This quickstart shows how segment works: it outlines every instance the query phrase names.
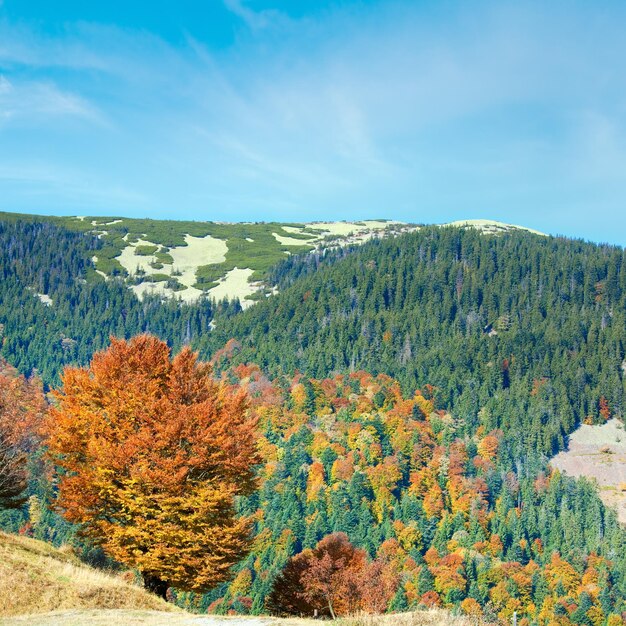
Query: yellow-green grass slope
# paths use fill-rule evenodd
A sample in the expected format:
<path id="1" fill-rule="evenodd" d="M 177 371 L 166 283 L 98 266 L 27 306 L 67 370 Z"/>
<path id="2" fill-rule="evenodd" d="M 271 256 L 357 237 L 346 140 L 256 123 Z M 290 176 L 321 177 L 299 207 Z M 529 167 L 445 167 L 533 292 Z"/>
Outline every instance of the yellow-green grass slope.
<path id="1" fill-rule="evenodd" d="M 71 551 L 59 550 L 44 542 L 24 537 L 0 533 L 0 620 L 9 616 L 43 613 L 51 611 L 69 609 L 143 609 L 163 611 L 176 611 L 177 609 L 139 587 L 111 574 L 96 570 L 80 563 Z"/>
<path id="2" fill-rule="evenodd" d="M 139 297 L 149 292 L 193 302 L 205 294 L 217 300 L 238 298 L 244 307 L 270 293 L 262 283 L 271 267 L 291 254 L 310 251 L 319 246 L 361 243 L 376 235 L 397 233 L 411 227 L 405 224 L 383 220 L 371 220 L 356 222 L 322 222 L 307 224 L 269 222 L 243 223 L 139 219 L 121 217 L 51 216 L 36 216 L 0 212 L 0 221 L 50 222 L 67 229 L 96 235 L 102 241 L 102 247 L 94 251 L 86 277 L 88 281 L 107 279 L 113 276 L 122 276 Z"/>
<path id="3" fill-rule="evenodd" d="M 90 282 L 110 279 L 119 275 L 139 297 L 150 294 L 193 302 L 205 295 L 216 300 L 238 298 L 244 309 L 274 291 L 264 282 L 271 268 L 289 255 L 323 248 L 361 244 L 374 237 L 391 236 L 418 229 L 418 225 L 388 220 L 372 220 L 345 222 L 282 223 L 274 222 L 233 223 L 197 221 L 138 219 L 122 217 L 42 216 L 0 212 L 0 221 L 49 222 L 70 230 L 97 235 L 102 244 L 88 260 L 86 279 Z M 445 225 L 477 229 L 486 234 L 497 235 L 513 230 L 531 230 L 526 228 L 488 220 L 467 220 Z"/>

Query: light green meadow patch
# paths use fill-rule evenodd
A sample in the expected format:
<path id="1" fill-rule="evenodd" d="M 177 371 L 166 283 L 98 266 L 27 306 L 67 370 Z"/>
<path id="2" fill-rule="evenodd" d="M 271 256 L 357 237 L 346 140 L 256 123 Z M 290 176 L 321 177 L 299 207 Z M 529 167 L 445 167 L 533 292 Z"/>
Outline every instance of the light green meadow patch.
<path id="1" fill-rule="evenodd" d="M 1 218 L 11 220 L 48 221 L 71 230 L 95 234 L 103 245 L 91 255 L 89 261 L 95 266 L 86 273 L 87 280 L 100 280 L 118 276 L 124 278 L 139 296 L 150 293 L 192 301 L 204 295 L 217 298 L 239 298 L 245 307 L 257 296 L 268 291 L 264 281 L 271 267 L 291 254 L 305 253 L 319 247 L 360 243 L 392 226 L 396 223 L 373 220 L 354 222 L 283 223 L 269 222 L 242 223 L 133 219 L 116 216 L 97 217 L 89 216 L 57 217 L 30 216 L 4 213 Z M 163 275 L 176 281 L 163 280 Z"/>

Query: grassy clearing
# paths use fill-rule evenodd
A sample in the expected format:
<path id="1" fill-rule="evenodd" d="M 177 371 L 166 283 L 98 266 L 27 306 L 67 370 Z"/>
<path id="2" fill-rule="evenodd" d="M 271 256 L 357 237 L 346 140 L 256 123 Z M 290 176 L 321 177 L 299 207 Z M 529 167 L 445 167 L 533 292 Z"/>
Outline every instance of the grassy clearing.
<path id="1" fill-rule="evenodd" d="M 537 235 L 546 236 L 545 233 L 532 229 L 521 226 L 508 224 L 493 220 L 479 219 L 472 219 L 468 220 L 462 220 L 442 225 L 445 226 L 468 227 L 477 229 L 488 234 L 501 234 L 515 229 L 527 231 Z"/>
<path id="2" fill-rule="evenodd" d="M 257 290 L 257 285 L 250 282 L 250 277 L 253 273 L 253 270 L 246 268 L 241 269 L 235 268 L 227 273 L 225 277 L 221 279 L 216 286 L 209 291 L 209 296 L 219 301 L 225 298 L 232 298 L 234 294 L 240 301 L 243 308 L 246 308 L 254 303 L 248 297 L 253 295 Z"/>
<path id="3" fill-rule="evenodd" d="M 582 425 L 568 437 L 568 449 L 555 456 L 550 462 L 553 467 L 573 477 L 585 477 L 597 483 L 599 496 L 606 505 L 615 509 L 620 522 L 626 525 L 626 431 L 622 422 L 615 417 L 602 425 Z"/>
<path id="4" fill-rule="evenodd" d="M 264 279 L 269 269 L 288 254 L 295 254 L 309 251 L 329 237 L 356 232 L 361 234 L 359 241 L 366 241 L 368 231 L 377 231 L 387 226 L 385 222 L 341 223 L 326 223 L 313 225 L 268 223 L 223 223 L 124 219 L 116 218 L 82 219 L 65 217 L 53 218 L 67 228 L 100 232 L 104 248 L 98 251 L 96 269 L 108 276 L 119 274 L 134 278 L 138 269 L 145 283 L 160 282 L 152 278 L 156 273 L 170 274 L 176 269 L 182 272 L 179 281 L 185 288 L 176 294 L 186 300 L 195 300 L 207 291 L 211 297 L 239 298 L 244 304 L 251 303 L 261 285 L 253 285 Z M 177 291 L 159 286 L 145 285 L 132 287 L 139 294 L 153 290 L 169 297 Z M 246 271 L 247 284 L 242 287 L 240 278 L 242 270 Z M 106 233 L 97 229 L 107 227 Z"/>

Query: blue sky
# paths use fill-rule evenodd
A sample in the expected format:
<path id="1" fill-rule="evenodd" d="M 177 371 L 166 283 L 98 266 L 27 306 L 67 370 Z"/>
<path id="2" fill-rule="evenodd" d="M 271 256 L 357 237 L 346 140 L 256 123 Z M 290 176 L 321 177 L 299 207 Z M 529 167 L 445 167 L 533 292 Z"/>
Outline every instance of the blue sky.
<path id="1" fill-rule="evenodd" d="M 172 0 L 87 2 L 83 0 L 0 0 L 0 209 L 36 213 L 114 215 L 220 220 L 312 220 L 384 217 L 417 222 L 437 222 L 482 217 L 523 224 L 543 231 L 626 245 L 626 42 L 626 2 L 516 2 L 261 0 Z"/>

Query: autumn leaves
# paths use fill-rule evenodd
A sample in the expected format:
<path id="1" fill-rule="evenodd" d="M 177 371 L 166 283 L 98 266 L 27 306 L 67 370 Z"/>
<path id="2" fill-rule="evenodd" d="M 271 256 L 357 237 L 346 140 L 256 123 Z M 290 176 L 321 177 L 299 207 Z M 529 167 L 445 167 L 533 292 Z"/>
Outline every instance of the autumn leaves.
<path id="1" fill-rule="evenodd" d="M 312 615 L 327 616 L 334 619 L 338 615 L 348 615 L 363 611 L 370 613 L 384 613 L 399 584 L 399 577 L 392 564 L 380 558 L 370 563 L 365 550 L 354 548 L 344 533 L 334 533 L 321 540 L 314 549 L 307 549 L 290 559 L 282 573 L 277 578 L 266 606 L 274 613 L 286 615 Z"/>
<path id="2" fill-rule="evenodd" d="M 250 531 L 249 521 L 235 516 L 234 497 L 251 493 L 255 486 L 253 468 L 256 463 L 255 424 L 248 414 L 246 396 L 241 389 L 212 379 L 210 365 L 197 362 L 196 355 L 186 348 L 172 359 L 166 343 L 145 334 L 127 342 L 114 339 L 108 350 L 95 355 L 89 368 L 66 368 L 61 390 L 55 393 L 57 405 L 51 410 L 46 425 L 48 452 L 61 470 L 57 506 L 69 521 L 80 524 L 84 534 L 100 545 L 110 557 L 141 572 L 147 587 L 163 597 L 170 585 L 182 590 L 204 591 L 229 578 L 231 566 L 246 553 Z"/>
<path id="3" fill-rule="evenodd" d="M 11 367 L 0 359 L 0 509 L 20 507 L 25 501 L 24 492 L 27 480 L 27 455 L 37 443 L 39 427 L 46 408 L 46 404 L 40 382 L 36 380 L 27 380 Z"/>
<path id="4" fill-rule="evenodd" d="M 558 473 L 538 479 L 502 472 L 503 433 L 479 427 L 471 436 L 456 436 L 451 418 L 418 392 L 406 397 L 392 378 L 359 372 L 318 380 L 303 377 L 268 379 L 256 365 L 224 366 L 219 378 L 187 348 L 173 358 L 166 344 L 144 334 L 128 342 L 114 339 L 109 349 L 94 356 L 89 368 L 67 368 L 44 425 L 48 455 L 56 465 L 57 509 L 114 560 L 142 573 L 147 588 L 164 597 L 168 588 L 198 593 L 175 594 L 177 601 L 201 610 L 340 616 L 355 612 L 399 611 L 421 606 L 438 606 L 507 621 L 516 613 L 521 623 L 557 623 L 564 611 L 591 619 L 592 624 L 613 623 L 620 598 L 620 536 L 611 518 L 603 517 L 590 487 L 566 481 Z M 40 388 L 11 371 L 0 374 L 0 423 L 18 460 L 14 491 L 3 502 L 23 502 L 25 452 L 31 447 L 46 405 Z"/>

